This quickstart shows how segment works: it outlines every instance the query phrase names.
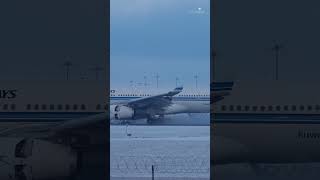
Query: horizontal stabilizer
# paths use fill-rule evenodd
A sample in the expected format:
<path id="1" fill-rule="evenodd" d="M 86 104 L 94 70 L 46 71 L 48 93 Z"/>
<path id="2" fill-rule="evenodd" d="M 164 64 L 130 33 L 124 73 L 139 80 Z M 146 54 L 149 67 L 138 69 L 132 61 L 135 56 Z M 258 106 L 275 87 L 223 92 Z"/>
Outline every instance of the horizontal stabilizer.
<path id="1" fill-rule="evenodd" d="M 212 91 L 225 91 L 232 90 L 232 88 L 234 84 L 234 82 L 213 82 L 212 84 L 211 82 L 210 89 Z"/>
<path id="2" fill-rule="evenodd" d="M 210 84 L 212 86 L 210 87 L 211 93 L 211 103 L 214 103 L 222 100 L 226 97 L 224 96 L 228 96 L 232 93 L 229 92 L 232 90 L 234 83 L 235 82 L 214 82 Z"/>

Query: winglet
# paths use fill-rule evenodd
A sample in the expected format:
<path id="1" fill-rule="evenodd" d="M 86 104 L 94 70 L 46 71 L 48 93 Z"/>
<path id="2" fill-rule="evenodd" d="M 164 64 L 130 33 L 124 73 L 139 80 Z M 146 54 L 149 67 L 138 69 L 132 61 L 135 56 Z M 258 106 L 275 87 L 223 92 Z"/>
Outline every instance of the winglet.
<path id="1" fill-rule="evenodd" d="M 181 91 L 182 93 L 183 87 L 176 87 L 174 90 L 167 93 L 167 96 L 173 96 L 180 93 Z"/>
<path id="2" fill-rule="evenodd" d="M 181 86 L 179 87 L 177 87 L 173 90 L 176 91 L 180 91 L 180 93 L 183 89 L 183 87 Z"/>

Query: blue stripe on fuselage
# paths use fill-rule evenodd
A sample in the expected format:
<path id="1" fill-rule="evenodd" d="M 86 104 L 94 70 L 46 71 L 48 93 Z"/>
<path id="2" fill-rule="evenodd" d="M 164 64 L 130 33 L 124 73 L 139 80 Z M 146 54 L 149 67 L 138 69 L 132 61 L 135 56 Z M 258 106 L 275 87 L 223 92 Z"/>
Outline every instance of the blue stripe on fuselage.
<path id="1" fill-rule="evenodd" d="M 231 91 L 233 89 L 231 88 L 213 88 L 213 91 Z"/>
<path id="2" fill-rule="evenodd" d="M 97 114 L 103 112 L 0 112 L 0 122 L 54 122 L 67 120 L 85 117 Z"/>
<path id="3" fill-rule="evenodd" d="M 172 100 L 175 101 L 210 101 L 210 97 L 173 97 Z M 110 100 L 129 100 L 141 98 L 143 97 L 131 96 L 117 96 L 113 97 L 110 97 Z"/>
<path id="4" fill-rule="evenodd" d="M 320 114 L 282 114 L 278 113 L 270 114 L 263 113 L 259 114 L 251 113 L 214 113 L 212 117 L 212 122 L 218 124 L 238 124 L 236 123 L 243 124 L 320 124 Z"/>

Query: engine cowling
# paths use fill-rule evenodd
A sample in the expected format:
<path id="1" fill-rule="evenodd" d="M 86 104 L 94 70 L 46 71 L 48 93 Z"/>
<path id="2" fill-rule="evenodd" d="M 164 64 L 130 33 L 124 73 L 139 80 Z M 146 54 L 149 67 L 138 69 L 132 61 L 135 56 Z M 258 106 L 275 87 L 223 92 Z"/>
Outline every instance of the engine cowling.
<path id="1" fill-rule="evenodd" d="M 37 139 L 8 138 L 7 138 L 0 138 L 0 146 L 2 147 L 0 150 L 0 179 L 6 180 L 13 179 L 9 177 L 15 177 L 16 180 L 33 180 L 48 179 L 69 178 L 76 173 L 78 161 L 77 157 L 77 153 L 69 147 L 58 144 L 55 144 L 48 141 Z"/>
<path id="2" fill-rule="evenodd" d="M 134 109 L 131 108 L 127 106 L 121 105 L 112 105 L 110 111 L 111 112 L 110 117 L 111 119 L 122 120 L 126 120 L 133 119 L 135 112 L 134 114 Z"/>

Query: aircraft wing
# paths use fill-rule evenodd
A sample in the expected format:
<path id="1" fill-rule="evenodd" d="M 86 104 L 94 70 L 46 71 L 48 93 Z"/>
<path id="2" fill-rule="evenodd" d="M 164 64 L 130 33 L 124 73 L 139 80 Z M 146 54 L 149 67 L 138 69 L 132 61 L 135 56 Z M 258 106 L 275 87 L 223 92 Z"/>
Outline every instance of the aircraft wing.
<path id="1" fill-rule="evenodd" d="M 180 87 L 178 87 L 173 90 L 166 93 L 156 95 L 152 96 L 145 97 L 137 99 L 136 99 L 126 102 L 126 105 L 130 106 L 130 107 L 143 109 L 144 108 L 152 109 L 156 111 L 168 106 L 169 105 L 171 104 L 172 97 L 177 94 L 179 94 L 182 90 L 184 88 Z"/>
<path id="2" fill-rule="evenodd" d="M 81 134 L 88 134 L 87 131 L 92 130 L 91 132 L 98 132 L 99 129 L 105 130 L 108 124 L 109 112 L 105 112 L 94 115 L 62 121 L 60 122 L 50 122 L 28 123 L 21 123 L 13 125 L 9 125 L 4 128 L 0 128 L 0 136 L 20 136 L 32 138 L 47 138 L 52 136 L 56 136 L 60 134 L 71 134 L 75 132 L 77 133 L 81 132 Z M 137 99 L 129 101 L 125 104 L 131 107 L 143 109 L 145 108 L 149 108 L 153 109 L 153 112 L 161 111 L 165 107 L 171 104 L 172 96 L 176 95 L 182 91 L 182 87 L 178 87 L 173 90 L 166 93 L 156 95 Z"/>

